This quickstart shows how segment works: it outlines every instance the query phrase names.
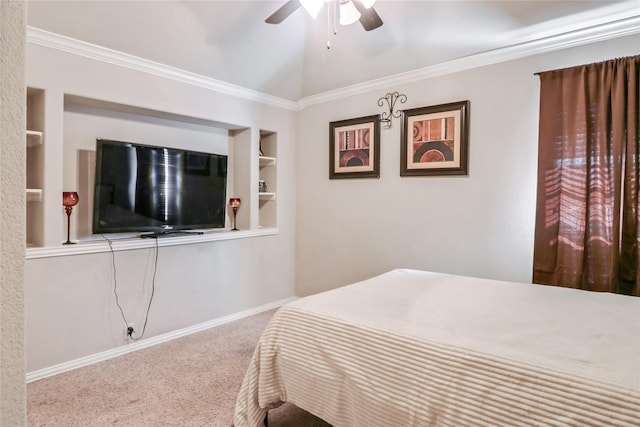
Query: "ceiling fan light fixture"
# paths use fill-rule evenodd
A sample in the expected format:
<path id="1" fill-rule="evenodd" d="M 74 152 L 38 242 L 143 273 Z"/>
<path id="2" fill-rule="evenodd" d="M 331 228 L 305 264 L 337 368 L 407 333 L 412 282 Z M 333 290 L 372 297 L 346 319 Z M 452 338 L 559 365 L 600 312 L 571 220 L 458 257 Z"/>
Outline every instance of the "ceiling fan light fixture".
<path id="1" fill-rule="evenodd" d="M 321 0 L 298 0 L 300 1 L 300 3 L 310 16 L 315 20 L 325 1 Z"/>
<path id="2" fill-rule="evenodd" d="M 366 9 L 370 9 L 375 4 L 376 0 L 360 0 L 361 3 Z"/>
<path id="3" fill-rule="evenodd" d="M 353 3 L 349 0 L 340 0 L 339 9 L 339 23 L 342 25 L 349 25 L 354 23 L 360 19 L 360 14 Z"/>

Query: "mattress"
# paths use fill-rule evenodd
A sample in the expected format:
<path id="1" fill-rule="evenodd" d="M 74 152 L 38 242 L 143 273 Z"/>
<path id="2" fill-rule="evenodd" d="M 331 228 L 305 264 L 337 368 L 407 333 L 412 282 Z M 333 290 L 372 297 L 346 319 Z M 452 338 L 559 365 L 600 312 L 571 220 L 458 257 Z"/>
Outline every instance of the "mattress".
<path id="1" fill-rule="evenodd" d="M 640 298 L 555 287 L 481 279 L 405 269 L 392 271 L 373 278 L 298 300 L 281 307 L 268 324 L 254 352 L 235 404 L 234 426 L 261 426 L 268 410 L 289 401 L 337 427 L 371 426 L 506 426 L 640 426 Z"/>

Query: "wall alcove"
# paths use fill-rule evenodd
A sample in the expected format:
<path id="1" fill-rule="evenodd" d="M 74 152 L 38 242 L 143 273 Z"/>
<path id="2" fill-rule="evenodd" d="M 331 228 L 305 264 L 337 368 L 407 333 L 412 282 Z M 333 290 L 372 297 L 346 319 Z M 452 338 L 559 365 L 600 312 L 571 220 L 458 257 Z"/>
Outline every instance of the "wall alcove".
<path id="1" fill-rule="evenodd" d="M 101 138 L 168 147 L 182 148 L 228 155 L 227 197 L 241 197 L 242 204 L 237 217 L 239 231 L 231 231 L 232 211 L 228 210 L 225 229 L 206 229 L 202 235 L 173 237 L 159 242 L 159 246 L 166 246 L 277 234 L 277 201 L 276 197 L 277 175 L 277 133 L 247 126 L 240 126 L 211 120 L 133 106 L 68 94 L 64 94 L 62 115 L 63 127 L 61 140 L 57 141 L 52 136 L 49 151 L 58 150 L 48 158 L 42 142 L 46 133 L 45 106 L 46 91 L 29 87 L 27 101 L 28 121 L 27 142 L 28 151 L 27 166 L 28 205 L 27 210 L 27 258 L 37 258 L 99 252 L 110 250 L 106 238 L 112 240 L 114 250 L 122 250 L 149 247 L 155 244 L 130 233 L 122 233 L 106 236 L 92 234 L 93 196 L 96 139 Z M 61 203 L 56 203 L 60 187 L 65 191 L 78 191 L 80 202 L 73 208 L 71 223 L 71 239 L 76 245 L 62 246 L 66 232 L 66 218 Z M 260 192 L 258 186 L 259 179 L 269 182 L 269 192 Z M 45 186 L 45 182 L 59 184 Z M 41 203 L 44 198 L 49 204 Z"/>

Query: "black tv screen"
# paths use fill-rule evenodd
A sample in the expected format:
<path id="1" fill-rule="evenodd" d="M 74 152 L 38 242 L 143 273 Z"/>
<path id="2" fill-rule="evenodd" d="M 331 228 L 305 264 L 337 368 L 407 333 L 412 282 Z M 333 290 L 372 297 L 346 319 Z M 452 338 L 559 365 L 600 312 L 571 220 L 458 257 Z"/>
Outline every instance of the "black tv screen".
<path id="1" fill-rule="evenodd" d="M 101 139 L 97 139 L 93 220 L 93 233 L 131 232 L 146 231 L 161 233 L 179 230 L 214 228 L 222 228 L 225 224 L 227 165 L 227 155 L 198 152 Z"/>

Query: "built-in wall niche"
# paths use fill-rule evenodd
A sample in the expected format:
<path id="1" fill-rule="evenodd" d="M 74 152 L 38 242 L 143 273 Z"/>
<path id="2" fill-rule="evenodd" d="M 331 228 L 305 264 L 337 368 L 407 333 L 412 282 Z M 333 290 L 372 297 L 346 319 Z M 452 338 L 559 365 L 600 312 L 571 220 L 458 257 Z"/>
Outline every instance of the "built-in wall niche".
<path id="1" fill-rule="evenodd" d="M 255 208 L 257 205 L 257 162 L 258 155 L 257 138 L 252 138 L 252 128 L 245 128 L 230 131 L 230 147 L 232 160 L 229 174 L 234 184 L 228 197 L 240 198 L 241 204 L 237 213 L 236 223 L 238 228 L 242 230 L 247 229 L 252 229 L 257 227 L 257 211 Z M 228 209 L 228 215 L 232 221 L 232 214 L 231 209 Z"/>
<path id="2" fill-rule="evenodd" d="M 72 213 L 72 240 L 90 240 L 103 238 L 92 234 L 94 181 L 95 182 L 96 139 L 100 138 L 140 144 L 230 155 L 229 148 L 229 129 L 220 127 L 220 123 L 187 117 L 122 106 L 118 104 L 99 102 L 73 97 L 66 97 L 64 109 L 64 142 L 63 171 L 64 187 L 78 192 L 80 201 Z M 228 180 L 228 194 L 234 183 Z"/>
<path id="3" fill-rule="evenodd" d="M 44 208 L 43 204 L 44 192 L 44 158 L 45 154 L 44 147 L 44 104 L 45 94 L 44 90 L 33 88 L 27 88 L 26 111 L 26 196 L 27 203 L 26 210 L 26 241 L 27 247 L 39 247 L 44 245 Z"/>
<path id="4" fill-rule="evenodd" d="M 277 203 L 276 199 L 277 191 L 277 133 L 270 131 L 260 130 L 259 153 L 259 189 L 258 193 L 259 201 L 259 227 L 276 227 L 277 223 Z"/>
<path id="5" fill-rule="evenodd" d="M 203 236 L 166 239 L 161 245 L 169 245 L 273 234 L 277 232 L 276 202 L 277 175 L 276 171 L 277 133 L 251 127 L 239 126 L 206 119 L 153 110 L 71 95 L 56 94 L 48 100 L 44 89 L 27 88 L 27 196 L 27 222 L 28 258 L 33 258 L 105 251 L 109 249 L 101 236 L 92 235 L 93 195 L 96 139 L 99 138 L 225 154 L 229 155 L 227 197 L 242 197 L 242 204 L 238 217 L 239 232 L 220 233 L 217 229 Z M 67 232 L 67 219 L 62 206 L 61 191 L 75 191 L 79 193 L 79 203 L 72 209 L 70 234 L 71 240 L 82 244 L 63 245 Z M 150 246 L 148 239 L 130 239 L 135 235 L 118 235 L 115 250 Z M 267 182 L 268 190 L 260 193 L 257 184 L 261 179 Z M 232 212 L 227 208 L 227 229 L 231 228 Z"/>
<path id="6" fill-rule="evenodd" d="M 80 243 L 103 239 L 92 234 L 93 200 L 93 188 L 95 176 L 95 139 L 100 138 L 217 153 L 229 155 L 227 198 L 240 194 L 243 199 L 238 224 L 243 232 L 229 232 L 228 237 L 222 236 L 215 229 L 216 236 L 197 238 L 185 238 L 185 242 L 215 240 L 277 233 L 275 213 L 276 165 L 276 133 L 209 120 L 70 95 L 64 95 L 64 103 L 57 103 L 55 98 L 45 104 L 45 90 L 29 88 L 27 92 L 27 176 L 28 192 L 27 221 L 28 257 L 54 256 L 72 253 L 85 253 L 102 250 L 79 245 L 61 246 L 67 237 L 66 218 L 62 207 L 60 191 L 78 191 L 79 203 L 72 209 L 70 239 Z M 63 132 L 52 132 L 48 145 L 52 150 L 43 150 L 46 108 L 52 109 L 51 117 L 62 117 L 62 123 L 51 121 L 46 124 Z M 269 191 L 259 195 L 258 183 L 262 178 L 269 183 Z M 122 243 L 128 249 L 147 245 L 147 241 Z M 232 212 L 228 209 L 227 228 L 231 228 Z M 45 180 L 45 171 L 49 171 L 50 178 Z M 44 199 L 52 200 L 49 204 L 41 203 Z M 54 184 L 45 189 L 46 181 Z"/>
<path id="7" fill-rule="evenodd" d="M 278 140 L 276 132 L 252 128 L 248 128 L 231 132 L 233 156 L 234 160 L 234 184 L 233 197 L 239 197 L 242 201 L 238 214 L 238 227 L 243 229 L 277 228 L 277 146 Z M 260 186 L 263 181 L 264 186 Z"/>

